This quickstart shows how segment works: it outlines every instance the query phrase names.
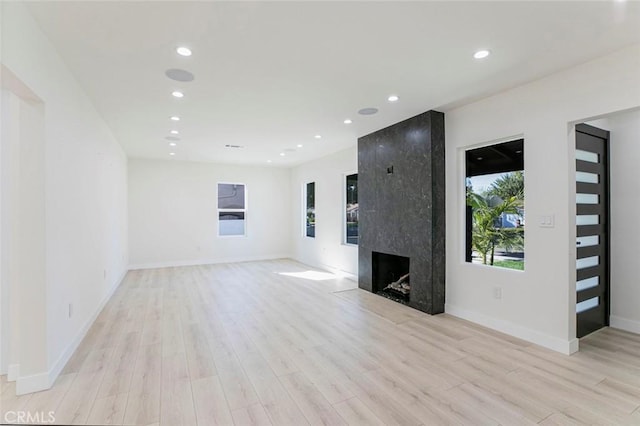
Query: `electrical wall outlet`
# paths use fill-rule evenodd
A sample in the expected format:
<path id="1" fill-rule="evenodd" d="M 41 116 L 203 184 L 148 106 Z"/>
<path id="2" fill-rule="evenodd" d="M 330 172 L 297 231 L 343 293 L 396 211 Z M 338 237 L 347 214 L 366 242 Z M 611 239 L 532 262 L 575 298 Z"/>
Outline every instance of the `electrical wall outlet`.
<path id="1" fill-rule="evenodd" d="M 497 299 L 502 299 L 502 288 L 500 287 L 494 287 L 493 292 L 494 298 Z"/>

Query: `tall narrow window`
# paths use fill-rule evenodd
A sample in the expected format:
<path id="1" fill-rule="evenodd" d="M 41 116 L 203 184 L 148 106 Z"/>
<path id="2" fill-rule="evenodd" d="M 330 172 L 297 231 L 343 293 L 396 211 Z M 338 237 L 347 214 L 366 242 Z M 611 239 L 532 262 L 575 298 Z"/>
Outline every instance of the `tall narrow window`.
<path id="1" fill-rule="evenodd" d="M 244 236 L 246 233 L 246 197 L 245 184 L 218 183 L 218 224 L 219 236 Z"/>
<path id="2" fill-rule="evenodd" d="M 315 182 L 311 182 L 306 184 L 305 197 L 306 227 L 305 236 L 315 238 Z"/>
<path id="3" fill-rule="evenodd" d="M 499 267 L 524 270 L 524 236 L 525 220 L 524 197 L 524 141 L 521 139 L 466 151 L 466 261 Z"/>
<path id="4" fill-rule="evenodd" d="M 358 245 L 358 220 L 359 216 L 358 203 L 358 174 L 352 174 L 346 176 L 345 198 L 346 202 L 345 217 L 345 242 L 348 244 Z"/>

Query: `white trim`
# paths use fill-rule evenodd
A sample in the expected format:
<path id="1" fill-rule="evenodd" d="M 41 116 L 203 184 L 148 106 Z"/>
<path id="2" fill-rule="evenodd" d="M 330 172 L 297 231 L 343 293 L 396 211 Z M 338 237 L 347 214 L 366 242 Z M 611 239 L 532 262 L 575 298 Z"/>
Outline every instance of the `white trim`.
<path id="1" fill-rule="evenodd" d="M 155 262 L 129 265 L 129 270 L 153 269 L 158 268 L 206 265 L 210 264 L 231 263 L 235 263 L 257 261 L 283 259 L 291 258 L 291 254 L 273 254 L 275 255 L 240 257 L 218 258 L 183 260 Z"/>
<path id="2" fill-rule="evenodd" d="M 20 366 L 20 364 L 9 364 L 7 370 L 7 380 L 11 382 L 16 381 L 19 376 Z"/>
<path id="3" fill-rule="evenodd" d="M 610 318 L 610 327 L 618 329 L 637 334 L 640 334 L 640 321 L 631 320 L 617 316 L 611 315 Z"/>
<path id="4" fill-rule="evenodd" d="M 487 316 L 483 314 L 459 308 L 450 304 L 445 304 L 445 312 L 449 314 L 478 324 L 507 334 L 567 355 L 571 354 L 578 351 L 579 345 L 578 339 L 565 340 L 529 329 L 508 321 Z"/>
<path id="5" fill-rule="evenodd" d="M 125 277 L 128 271 L 126 268 L 121 274 L 119 278 L 110 289 L 90 318 L 85 323 L 76 336 L 59 357 L 48 372 L 38 375 L 19 379 L 18 383 L 22 380 L 28 380 L 26 384 L 23 384 L 23 388 L 32 389 L 37 385 L 42 383 L 39 377 L 43 375 L 47 376 L 47 386 L 39 389 L 25 391 L 25 393 L 35 392 L 51 388 L 67 363 L 80 344 L 95 321 Z M 18 395 L 18 385 L 16 391 Z"/>
<path id="6" fill-rule="evenodd" d="M 37 392 L 48 389 L 53 385 L 50 382 L 50 375 L 46 372 L 44 373 L 36 374 L 31 376 L 19 377 L 16 381 L 16 396 Z"/>

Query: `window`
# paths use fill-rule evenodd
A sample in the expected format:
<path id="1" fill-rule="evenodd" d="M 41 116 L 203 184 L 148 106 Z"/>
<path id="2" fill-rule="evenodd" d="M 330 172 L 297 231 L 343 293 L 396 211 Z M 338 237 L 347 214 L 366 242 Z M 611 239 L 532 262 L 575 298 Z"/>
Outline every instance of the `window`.
<path id="1" fill-rule="evenodd" d="M 499 267 L 524 270 L 524 236 L 525 220 L 524 197 L 524 139 L 507 142 L 466 151 L 466 261 Z"/>
<path id="2" fill-rule="evenodd" d="M 218 183 L 218 236 L 244 236 L 246 233 L 246 193 L 244 184 Z"/>
<path id="3" fill-rule="evenodd" d="M 305 231 L 305 236 L 315 238 L 315 182 L 311 182 L 306 184 L 305 193 L 305 224 L 306 222 Z"/>
<path id="4" fill-rule="evenodd" d="M 356 174 L 346 175 L 345 198 L 346 202 L 345 215 L 345 243 L 356 245 L 358 244 L 358 220 L 359 216 L 358 203 L 358 175 Z"/>

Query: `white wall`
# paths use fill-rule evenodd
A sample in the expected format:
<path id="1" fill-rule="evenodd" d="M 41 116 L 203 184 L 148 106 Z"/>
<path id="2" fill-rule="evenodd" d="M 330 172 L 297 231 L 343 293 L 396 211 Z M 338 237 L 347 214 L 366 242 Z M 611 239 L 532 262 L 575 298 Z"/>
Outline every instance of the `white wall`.
<path id="1" fill-rule="evenodd" d="M 575 334 L 575 174 L 573 124 L 608 113 L 640 106 L 640 46 L 636 45 L 607 56 L 480 101 L 446 112 L 447 168 L 447 281 L 446 312 L 471 320 L 568 354 L 578 349 Z M 464 263 L 464 178 L 463 153 L 470 147 L 520 136 L 525 138 L 525 198 L 527 221 L 525 240 L 526 261 L 524 272 Z M 544 228 L 537 226 L 540 215 L 554 215 L 556 227 Z M 502 287 L 502 299 L 494 299 L 494 287 Z"/>
<path id="2" fill-rule="evenodd" d="M 33 99 L 25 99 L 8 90 L 9 84 L 5 84 L 8 70 L 3 70 L 2 109 L 3 130 L 1 147 L 2 157 L 2 177 L 1 181 L 2 203 L 2 238 L 0 242 L 2 249 L 2 301 L 5 306 L 2 332 L 3 370 L 11 381 L 21 376 L 37 374 L 47 369 L 46 306 L 45 245 L 44 118 L 42 103 Z"/>
<path id="3" fill-rule="evenodd" d="M 635 111 L 612 115 L 606 119 L 606 124 L 600 127 L 610 131 L 610 217 L 611 279 L 610 283 L 611 295 L 611 303 L 610 322 L 611 326 L 640 334 L 640 282 L 638 278 L 638 254 L 637 249 L 640 238 L 640 221 L 638 217 L 640 210 L 640 182 L 638 178 L 637 168 L 640 163 L 640 109 Z"/>
<path id="4" fill-rule="evenodd" d="M 358 274 L 358 251 L 357 246 L 344 244 L 343 226 L 345 203 L 344 199 L 345 175 L 357 173 L 357 146 L 305 164 L 292 169 L 291 174 L 291 201 L 289 209 L 293 212 L 292 222 L 293 242 L 293 258 L 300 262 L 316 267 L 330 270 L 355 279 Z M 303 187 L 309 182 L 315 182 L 316 200 L 315 198 L 316 224 L 315 238 L 304 237 L 304 228 L 305 208 L 303 204 Z"/>
<path id="5" fill-rule="evenodd" d="M 129 163 L 129 224 L 130 260 L 132 268 L 156 267 L 290 257 L 290 173 L 288 169 L 272 167 L 253 167 L 177 161 L 166 161 L 131 159 Z M 245 183 L 247 193 L 247 237 L 217 237 L 217 182 L 236 183 Z"/>
<path id="6" fill-rule="evenodd" d="M 11 131 L 8 139 L 3 141 L 3 156 L 6 161 L 3 168 L 8 172 L 3 178 L 3 190 L 6 194 L 8 232 L 4 241 L 7 250 L 9 291 L 11 308 L 11 342 L 15 349 L 12 353 L 12 377 L 27 377 L 39 374 L 47 370 L 46 298 L 45 177 L 45 149 L 43 104 L 22 99 L 13 93 L 8 93 L 9 119 L 5 124 Z"/>
<path id="7" fill-rule="evenodd" d="M 22 373 L 17 382 L 18 392 L 33 391 L 51 384 L 126 271 L 127 253 L 126 156 L 104 122 L 52 46 L 35 23 L 23 4 L 2 2 L 2 64 L 23 84 L 41 100 L 44 111 L 44 152 L 37 153 L 44 158 L 44 193 L 39 196 L 45 207 L 44 241 L 39 241 L 45 248 L 43 260 L 34 259 L 34 268 L 44 268 L 46 283 L 46 370 L 39 372 Z M 69 304 L 73 304 L 73 315 L 69 319 L 68 312 Z M 31 317 L 29 321 L 42 321 L 36 317 Z M 3 74 L 3 86 L 7 75 Z"/>

